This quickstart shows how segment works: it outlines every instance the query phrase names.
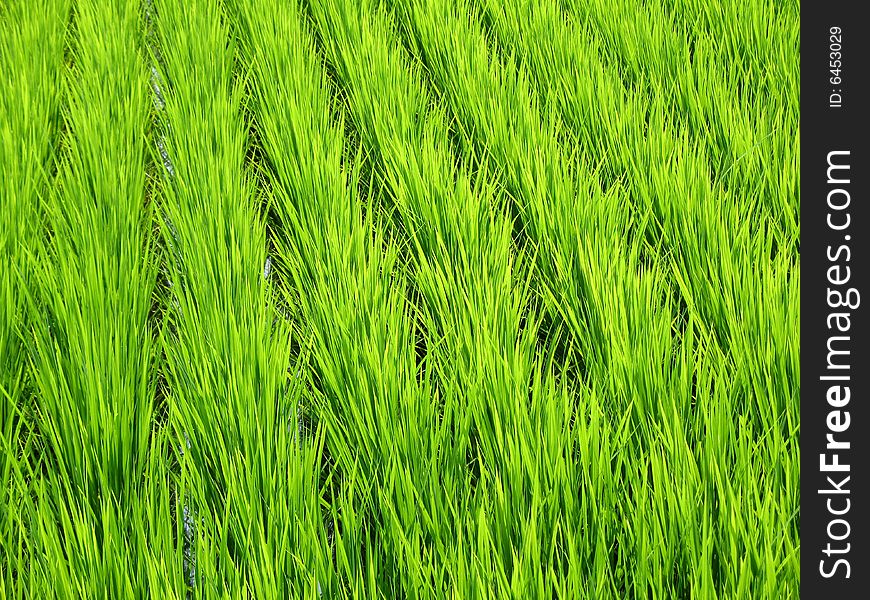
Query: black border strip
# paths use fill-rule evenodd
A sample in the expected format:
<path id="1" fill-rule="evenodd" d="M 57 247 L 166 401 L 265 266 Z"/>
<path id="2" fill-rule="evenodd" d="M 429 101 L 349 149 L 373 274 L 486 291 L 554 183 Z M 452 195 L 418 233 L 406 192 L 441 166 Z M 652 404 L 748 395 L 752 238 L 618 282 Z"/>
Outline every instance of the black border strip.
<path id="1" fill-rule="evenodd" d="M 870 370 L 866 361 L 868 338 L 867 277 L 870 261 L 867 250 L 870 219 L 867 208 L 870 174 L 866 112 L 870 107 L 865 78 L 870 67 L 869 24 L 859 16 L 859 2 L 812 2 L 801 3 L 801 244 L 803 248 L 801 264 L 801 598 L 841 600 L 867 598 L 870 588 L 870 561 L 867 513 L 870 508 L 867 459 L 870 434 L 867 405 Z"/>

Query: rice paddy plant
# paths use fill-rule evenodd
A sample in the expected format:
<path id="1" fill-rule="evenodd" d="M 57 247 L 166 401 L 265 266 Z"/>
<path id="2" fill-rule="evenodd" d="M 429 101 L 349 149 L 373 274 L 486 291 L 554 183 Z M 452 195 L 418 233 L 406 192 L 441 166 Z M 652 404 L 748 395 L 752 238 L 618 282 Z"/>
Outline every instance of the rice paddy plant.
<path id="1" fill-rule="evenodd" d="M 461 165 L 455 168 L 443 112 L 430 101 L 419 77 L 405 61 L 403 50 L 391 27 L 388 14 L 373 4 L 368 15 L 353 3 L 325 2 L 311 5 L 326 51 L 347 92 L 347 102 L 364 144 L 378 158 L 377 170 L 396 209 L 399 226 L 409 239 L 414 286 L 426 314 L 427 344 L 443 405 L 443 440 L 437 439 L 422 463 L 429 472 L 445 458 L 438 481 L 425 482 L 432 474 L 410 472 L 411 482 L 423 489 L 439 486 L 456 491 L 441 498 L 429 496 L 421 507 L 434 522 L 422 534 L 433 541 L 414 551 L 423 572 L 416 577 L 438 590 L 449 581 L 450 572 L 425 573 L 446 556 L 425 557 L 427 553 L 445 553 L 466 528 L 480 528 L 461 513 L 491 514 L 493 548 L 453 549 L 468 554 L 465 564 L 483 563 L 478 575 L 494 576 L 496 589 L 527 591 L 535 580 L 510 582 L 491 554 L 507 555 L 520 545 L 522 525 L 540 520 L 538 482 L 530 478 L 532 465 L 520 459 L 531 440 L 515 434 L 536 429 L 539 405 L 548 399 L 531 392 L 535 330 L 534 315 L 525 316 L 527 296 L 523 261 L 511 259 L 511 224 L 482 168 L 474 181 Z M 476 498 L 469 486 L 489 487 L 490 472 L 505 498 Z M 542 548 L 528 547 L 514 560 L 540 563 Z M 466 455 L 477 464 L 480 480 L 469 482 L 463 468 Z M 506 516 L 531 504 L 531 513 L 520 522 L 506 522 Z M 377 90 L 388 90 L 390 95 L 375 102 Z M 451 587 L 465 589 L 468 583 L 454 580 Z M 407 513 L 398 523 L 406 530 Z M 403 495 L 421 492 L 405 489 Z"/>
<path id="2" fill-rule="evenodd" d="M 502 44 L 521 48 L 536 76 L 539 91 L 558 106 L 559 113 L 578 135 L 590 156 L 598 156 L 605 148 L 622 147 L 627 164 L 615 157 L 606 162 L 613 176 L 634 183 L 633 197 L 658 215 L 656 230 L 672 257 L 672 279 L 689 310 L 718 331 L 724 347 L 734 343 L 735 370 L 750 400 L 743 406 L 756 426 L 777 433 L 765 446 L 774 456 L 759 457 L 758 462 L 783 461 L 788 474 L 781 482 L 783 491 L 796 489 L 797 465 L 779 450 L 783 441 L 796 439 L 795 382 L 799 357 L 792 343 L 799 313 L 794 304 L 777 299 L 796 298 L 799 283 L 792 227 L 777 227 L 797 205 L 796 149 L 790 144 L 796 128 L 796 100 L 789 105 L 776 96 L 777 109 L 771 113 L 792 123 L 781 131 L 774 127 L 758 143 L 763 147 L 768 140 L 784 151 L 774 152 L 755 147 L 732 159 L 732 166 L 754 162 L 755 169 L 713 172 L 713 185 L 705 184 L 697 174 L 704 171 L 705 153 L 696 149 L 720 146 L 717 133 L 700 127 L 714 120 L 710 114 L 698 117 L 711 97 L 723 107 L 715 114 L 729 136 L 738 128 L 729 119 L 763 117 L 768 112 L 745 102 L 771 102 L 770 96 L 737 90 L 742 74 L 696 79 L 715 86 L 708 94 L 697 89 L 680 100 L 662 84 L 687 80 L 667 75 L 666 59 L 646 56 L 631 62 L 642 74 L 637 79 L 655 87 L 648 95 L 630 79 L 625 84 L 598 57 L 604 51 L 626 60 L 628 53 L 612 46 L 641 35 L 645 41 L 636 45 L 640 52 L 675 46 L 674 55 L 700 54 L 701 43 L 715 43 L 709 32 L 691 32 L 701 40 L 692 47 L 663 18 L 641 26 L 645 11 L 635 4 L 605 13 L 599 5 L 585 7 L 574 25 L 556 11 L 532 12 L 522 3 L 488 3 L 487 11 Z M 588 121 L 602 105 L 595 97 L 578 92 L 584 87 L 571 69 L 587 68 L 596 82 L 594 94 L 616 99 L 619 109 L 599 119 L 602 129 L 589 128 Z M 796 535 L 797 496 L 788 494 L 776 528 L 792 541 Z M 668 106 L 658 110 L 657 127 L 642 117 L 645 106 L 665 98 Z M 785 33 L 795 31 L 796 21 L 787 21 L 788 14 L 771 12 Z M 777 356 L 758 352 L 772 336 L 782 336 L 774 346 L 784 351 Z M 796 570 L 794 540 L 784 546 L 783 557 Z M 764 56 L 787 54 L 782 48 L 789 35 L 774 36 L 779 47 Z M 601 21 L 597 28 L 581 25 L 594 12 Z M 589 43 L 595 31 L 607 39 L 601 44 Z M 721 289 L 742 289 L 731 296 L 715 293 Z M 543 44 L 547 32 L 562 43 Z M 680 129 L 680 119 L 692 122 L 692 127 Z M 756 121 L 748 130 L 758 132 L 762 124 Z M 668 44 L 656 42 L 655 35 L 670 39 Z M 692 110 L 672 110 L 688 102 Z M 660 119 L 669 114 L 674 125 Z M 725 223 L 743 223 L 743 227 L 729 226 Z M 759 173 L 765 183 L 758 187 Z M 734 110 L 739 100 L 743 110 Z"/>
<path id="3" fill-rule="evenodd" d="M 389 480 L 397 463 L 429 467 L 431 437 L 439 435 L 428 374 L 417 372 L 413 323 L 415 318 L 405 296 L 407 274 L 398 262 L 398 252 L 377 221 L 379 194 L 361 192 L 360 156 L 345 138 L 340 107 L 334 105 L 325 72 L 314 51 L 313 36 L 303 22 L 301 8 L 293 2 L 241 0 L 233 4 L 245 58 L 251 72 L 252 108 L 261 144 L 276 251 L 276 271 L 283 282 L 288 305 L 298 304 L 299 325 L 311 348 L 312 415 L 324 436 L 325 451 L 334 466 L 324 491 L 334 502 L 324 515 L 330 543 L 328 562 L 316 575 L 318 588 L 330 598 L 361 589 L 390 596 L 388 583 L 397 584 L 398 569 L 392 562 L 391 543 L 398 545 L 392 552 L 403 554 L 401 540 L 394 542 L 389 534 L 402 514 L 392 504 L 392 495 L 409 496 L 414 490 L 393 491 L 405 482 Z M 362 570 L 361 554 L 366 554 L 370 571 Z M 421 535 L 409 526 L 404 535 Z M 337 110 L 338 122 L 329 118 Z"/>
<path id="4" fill-rule="evenodd" d="M 0 77 L 3 83 L 0 95 L 0 193 L 0 253 L 4 261 L 0 274 L 0 401 L 0 509 L 0 538 L 10 541 L 0 547 L 0 594 L 11 597 L 27 539 L 21 537 L 20 515 L 5 509 L 19 504 L 23 490 L 20 461 L 25 460 L 34 439 L 27 385 L 27 354 L 20 337 L 26 329 L 26 307 L 23 292 L 32 281 L 31 270 L 26 268 L 38 241 L 38 201 L 48 185 L 50 157 L 60 131 L 59 104 L 62 86 L 64 33 L 68 14 L 68 3 L 47 4 L 37 17 L 30 20 L 21 5 L 4 7 L 0 17 Z M 36 66 L 32 71 L 22 71 L 18 65 L 33 60 Z"/>
<path id="5" fill-rule="evenodd" d="M 162 233 L 168 252 L 169 294 L 163 348 L 166 359 L 168 422 L 176 447 L 175 494 L 184 498 L 183 534 L 185 582 L 189 591 L 202 598 L 228 592 L 232 597 L 287 597 L 282 577 L 293 570 L 300 556 L 319 556 L 323 545 L 306 529 L 319 514 L 317 442 L 303 449 L 299 443 L 298 414 L 305 392 L 297 374 L 290 324 L 280 316 L 268 269 L 266 229 L 251 170 L 246 164 L 247 130 L 243 108 L 244 78 L 234 72 L 238 55 L 225 11 L 218 2 L 177 3 L 154 1 L 153 8 L 165 102 L 159 123 L 171 169 L 165 169 L 161 187 Z M 188 35 L 188 27 L 199 35 Z"/>
<path id="6" fill-rule="evenodd" d="M 701 44 L 718 45 L 722 39 L 698 28 L 681 42 L 677 26 L 663 27 L 665 16 L 646 27 L 637 26 L 645 12 L 633 2 L 618 11 L 620 19 L 607 18 L 599 6 L 574 7 L 578 23 L 559 18 L 558 11 L 530 14 L 521 3 L 488 4 L 488 12 L 503 45 L 520 45 L 537 75 L 538 87 L 559 106 L 559 113 L 583 139 L 591 156 L 618 143 L 625 149 L 619 155 L 631 158 L 621 171 L 619 159 L 606 161 L 614 177 L 624 177 L 634 185 L 633 196 L 657 215 L 657 228 L 673 258 L 673 279 L 690 311 L 700 311 L 699 321 L 713 326 L 725 346 L 733 342 L 742 348 L 733 354 L 756 364 L 742 363 L 737 367 L 747 382 L 774 381 L 773 388 L 753 392 L 761 406 L 747 408 L 769 428 L 774 420 L 784 421 L 780 439 L 793 438 L 796 424 L 795 405 L 786 400 L 796 392 L 789 382 L 794 381 L 798 356 L 790 342 L 799 314 L 794 304 L 777 300 L 799 289 L 793 222 L 782 229 L 778 226 L 798 205 L 796 151 L 791 143 L 797 126 L 796 98 L 764 95 L 737 89 L 742 76 L 730 75 L 697 79 L 697 84 L 708 83 L 716 89 L 706 94 L 697 89 L 681 99 L 659 85 L 654 94 L 646 94 L 611 74 L 597 56 L 606 50 L 617 56 L 626 56 L 610 45 L 585 42 L 596 32 L 612 43 L 639 35 L 647 36 L 640 48 L 674 47 L 672 54 L 699 56 Z M 720 124 L 735 118 L 757 118 L 750 130 L 761 131 L 765 111 L 746 102 L 764 102 L 778 107 L 771 112 L 790 124 L 780 130 L 773 126 L 758 144 L 772 143 L 779 151 L 757 145 L 736 159 L 731 165 L 755 163 L 748 171 L 727 169 L 712 173 L 712 186 L 696 176 L 704 169 L 704 153 L 695 149 L 719 146 L 718 133 L 699 126 L 714 120 L 711 113 L 699 118 L 710 98 L 724 105 L 716 114 Z M 572 91 L 583 87 L 570 74 L 572 65 L 582 65 L 595 75 L 596 93 L 619 99 L 619 110 L 598 121 L 609 126 L 597 131 L 586 124 L 599 102 Z M 771 11 L 771 16 L 785 34 L 768 38 L 769 55 L 783 55 L 796 25 L 789 10 Z M 641 81 L 678 81 L 664 76 L 666 61 L 649 56 L 631 63 L 642 72 Z M 672 115 L 673 126 L 657 117 L 658 127 L 649 127 L 639 111 L 658 98 L 667 99 L 667 106 L 658 115 Z M 756 363 L 749 349 L 763 347 L 770 335 L 783 335 L 776 347 L 790 350 L 775 359 L 768 355 Z M 594 12 L 601 21 L 600 27 L 588 28 L 581 23 Z M 551 45 L 538 42 L 546 37 L 544 30 L 563 42 Z M 748 323 L 741 315 L 763 315 L 764 322 Z M 796 509 L 796 498 L 791 498 L 792 508 L 781 517 L 790 521 Z M 719 295 L 713 290 L 742 288 L 733 295 Z M 691 111 L 673 111 L 673 105 L 691 105 Z M 679 128 L 680 119 L 696 123 L 688 128 Z M 768 400 L 775 405 L 771 415 L 763 406 Z M 656 34 L 669 40 L 667 44 L 655 43 Z M 778 373 L 771 378 L 768 370 L 775 363 Z M 726 124 L 723 129 L 732 133 L 738 127 Z M 584 99 L 572 106 L 565 98 Z M 740 228 L 725 223 L 743 223 Z M 762 173 L 763 186 L 756 181 Z"/>
<path id="7" fill-rule="evenodd" d="M 138 14 L 124 3 L 78 3 L 71 16 L 69 2 L 46 3 L 33 31 L 44 27 L 42 37 L 30 37 L 28 51 L 38 48 L 55 54 L 41 58 L 33 75 L 45 79 L 37 86 L 19 88 L 23 99 L 35 102 L 24 110 L 35 117 L 21 141 L 33 145 L 30 179 L 18 178 L 21 187 L 10 190 L 10 205 L 22 207 L 17 226 L 30 236 L 19 241 L 20 262 L 12 265 L 22 308 L 18 333 L 28 361 L 27 388 L 19 397 L 15 412 L 20 419 L 19 431 L 33 431 L 32 438 L 4 440 L 4 457 L 14 464 L 6 471 L 11 495 L 4 498 L 4 519 L 14 527 L 4 544 L 4 584 L 10 597 L 128 597 L 150 585 L 160 553 L 166 550 L 172 533 L 157 516 L 168 511 L 158 461 L 160 442 L 153 434 L 156 355 L 149 319 L 157 264 L 150 240 L 150 208 L 146 201 L 144 171 L 148 96 L 142 83 L 143 64 L 137 50 Z M 9 26 L 28 32 L 21 6 L 11 7 Z M 65 40 L 64 29 L 71 20 L 77 38 Z M 101 31 L 113 26 L 119 34 L 106 39 Z M 134 539 L 142 545 L 139 553 L 127 541 Z M 60 90 L 64 91 L 62 112 L 58 111 Z"/>
<path id="8" fill-rule="evenodd" d="M 603 191 L 595 169 L 563 151 L 559 143 L 560 121 L 551 113 L 544 113 L 529 84 L 528 73 L 510 57 L 503 60 L 489 51 L 483 31 L 466 16 L 476 14 L 471 6 L 457 8 L 445 2 L 409 2 L 403 5 L 413 43 L 441 89 L 447 90 L 448 102 L 472 143 L 491 155 L 504 174 L 505 185 L 513 198 L 528 241 L 537 253 L 537 280 L 550 311 L 565 322 L 583 362 L 584 371 L 616 396 L 615 411 L 623 411 L 628 402 L 625 391 L 612 388 L 629 384 L 636 344 L 642 344 L 653 365 L 663 364 L 670 347 L 670 312 L 656 265 L 642 265 L 642 245 L 632 231 L 643 226 L 643 215 L 633 214 L 619 186 Z M 641 406 L 648 394 L 639 389 L 633 400 Z M 482 74 L 475 79 L 467 75 L 472 72 Z"/>
<path id="9" fill-rule="evenodd" d="M 19 598 L 795 598 L 799 590 L 799 278 L 798 5 L 792 2 L 536 0 L 190 0 L 10 0 L 0 6 L 0 482 L 0 596 Z"/>

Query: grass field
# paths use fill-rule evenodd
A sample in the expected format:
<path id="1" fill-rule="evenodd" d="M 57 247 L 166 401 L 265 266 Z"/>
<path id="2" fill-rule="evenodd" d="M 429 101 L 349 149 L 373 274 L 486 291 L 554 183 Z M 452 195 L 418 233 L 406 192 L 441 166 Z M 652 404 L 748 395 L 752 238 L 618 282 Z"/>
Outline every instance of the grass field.
<path id="1" fill-rule="evenodd" d="M 4 0 L 0 10 L 0 598 L 576 599 L 797 599 L 800 581 L 799 357 L 800 276 L 799 7 L 795 0 Z"/>

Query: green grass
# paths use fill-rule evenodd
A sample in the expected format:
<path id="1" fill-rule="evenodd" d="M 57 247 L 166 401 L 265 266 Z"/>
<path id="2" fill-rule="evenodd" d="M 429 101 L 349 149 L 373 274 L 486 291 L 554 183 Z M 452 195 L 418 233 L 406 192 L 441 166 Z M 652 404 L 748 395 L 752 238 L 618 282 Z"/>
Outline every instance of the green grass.
<path id="1" fill-rule="evenodd" d="M 0 343 L 0 594 L 9 598 L 591 598 L 797 598 L 799 589 L 799 9 L 796 2 L 436 0 L 39 0 L 7 0 L 0 7 Z"/>

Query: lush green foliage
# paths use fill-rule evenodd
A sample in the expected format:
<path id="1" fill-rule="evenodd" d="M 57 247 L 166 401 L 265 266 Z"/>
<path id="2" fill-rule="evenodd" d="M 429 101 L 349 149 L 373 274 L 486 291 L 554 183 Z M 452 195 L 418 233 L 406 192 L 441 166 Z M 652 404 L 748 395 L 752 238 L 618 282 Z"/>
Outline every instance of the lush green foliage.
<path id="1" fill-rule="evenodd" d="M 0 596 L 11 598 L 797 598 L 799 587 L 799 13 L 796 1 L 583 0 L 9 0 L 0 6 L 0 543 Z"/>

